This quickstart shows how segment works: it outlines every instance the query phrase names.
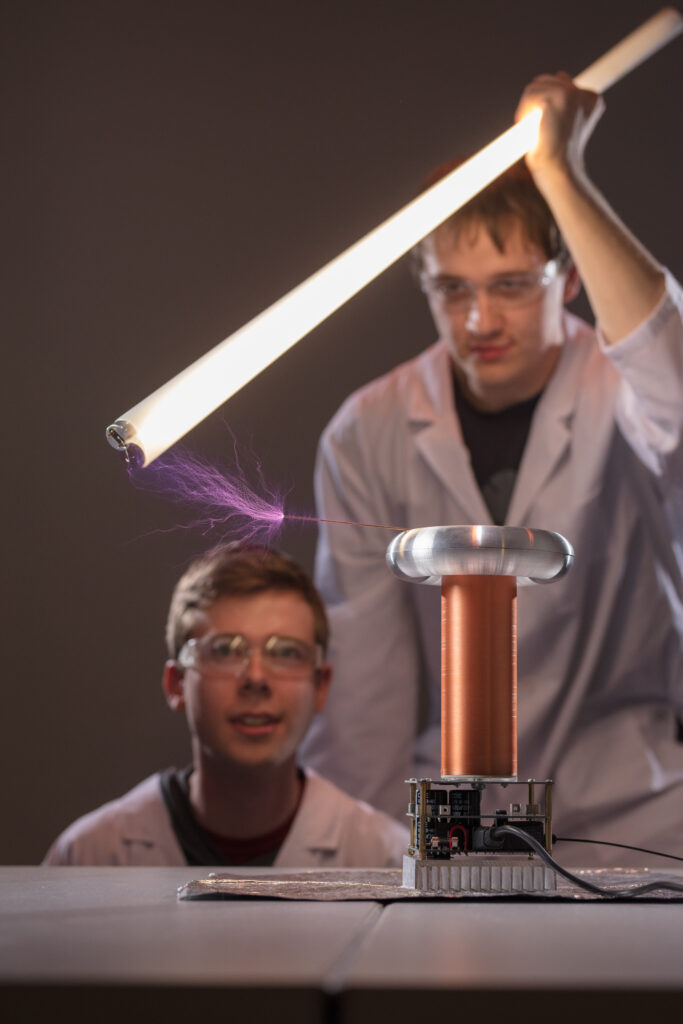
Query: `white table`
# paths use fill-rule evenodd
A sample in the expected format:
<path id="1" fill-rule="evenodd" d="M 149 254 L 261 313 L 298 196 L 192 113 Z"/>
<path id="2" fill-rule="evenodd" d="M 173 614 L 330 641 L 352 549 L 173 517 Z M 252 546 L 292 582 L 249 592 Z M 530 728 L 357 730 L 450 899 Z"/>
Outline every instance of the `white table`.
<path id="1" fill-rule="evenodd" d="M 8 1022 L 39 1014 L 51 1021 L 165 1021 L 249 1021 L 374 1023 L 487 1013 L 556 1013 L 561 1006 L 572 1007 L 585 1023 L 619 1011 L 620 1021 L 648 1019 L 674 996 L 680 1008 L 683 991 L 683 903 L 548 903 L 505 901 L 405 901 L 384 906 L 374 902 L 309 902 L 269 901 L 177 902 L 176 887 L 199 874 L 193 868 L 76 868 L 0 867 L 0 1005 Z"/>

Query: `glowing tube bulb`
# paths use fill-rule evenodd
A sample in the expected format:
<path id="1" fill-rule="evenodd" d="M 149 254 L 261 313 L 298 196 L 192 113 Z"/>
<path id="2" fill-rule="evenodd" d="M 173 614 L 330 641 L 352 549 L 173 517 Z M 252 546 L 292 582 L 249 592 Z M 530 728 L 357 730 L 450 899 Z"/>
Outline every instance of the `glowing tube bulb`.
<path id="1" fill-rule="evenodd" d="M 143 464 L 148 464 L 302 338 L 421 239 L 535 145 L 542 112 L 535 110 L 426 192 L 421 195 L 136 406 L 108 428 L 108 437 L 115 447 L 134 445 L 141 453 Z"/>
<path id="2" fill-rule="evenodd" d="M 537 108 L 436 184 L 167 383 L 123 415 L 107 429 L 107 438 L 115 448 L 135 450 L 142 466 L 156 458 L 418 242 L 536 145 L 541 114 Z M 579 85 L 601 92 L 680 32 L 683 20 L 671 7 L 655 16 L 607 53 L 575 80 Z"/>
<path id="3" fill-rule="evenodd" d="M 608 51 L 574 79 L 575 84 L 580 88 L 602 93 L 677 36 L 683 29 L 683 18 L 678 10 L 672 7 L 662 9 Z"/>

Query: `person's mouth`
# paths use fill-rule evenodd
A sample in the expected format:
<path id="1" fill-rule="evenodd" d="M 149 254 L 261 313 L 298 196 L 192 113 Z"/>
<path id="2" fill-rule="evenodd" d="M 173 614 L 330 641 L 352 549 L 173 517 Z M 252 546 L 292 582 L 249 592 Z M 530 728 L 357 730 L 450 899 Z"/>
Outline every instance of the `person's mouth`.
<path id="1" fill-rule="evenodd" d="M 258 737 L 269 736 L 274 732 L 281 720 L 281 716 L 267 713 L 246 712 L 241 714 L 229 716 L 229 722 L 238 732 L 245 736 L 254 737 Z"/>
<path id="2" fill-rule="evenodd" d="M 471 346 L 471 350 L 475 358 L 487 362 L 493 362 L 503 359 L 512 348 L 511 343 L 505 343 L 501 344 L 479 344 Z"/>

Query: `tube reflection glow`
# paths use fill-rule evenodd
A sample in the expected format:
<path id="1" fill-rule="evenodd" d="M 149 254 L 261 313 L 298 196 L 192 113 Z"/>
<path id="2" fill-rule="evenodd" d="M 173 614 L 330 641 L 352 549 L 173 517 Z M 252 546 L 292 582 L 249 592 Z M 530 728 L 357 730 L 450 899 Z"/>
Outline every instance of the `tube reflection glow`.
<path id="1" fill-rule="evenodd" d="M 106 430 L 108 439 L 115 448 L 137 448 L 137 458 L 143 466 L 151 462 L 297 342 L 532 148 L 537 141 L 541 110 L 534 110 L 479 152 L 286 295 L 127 412 Z M 620 43 L 575 80 L 582 86 L 601 92 L 680 32 L 683 20 L 676 10 L 666 8 Z"/>

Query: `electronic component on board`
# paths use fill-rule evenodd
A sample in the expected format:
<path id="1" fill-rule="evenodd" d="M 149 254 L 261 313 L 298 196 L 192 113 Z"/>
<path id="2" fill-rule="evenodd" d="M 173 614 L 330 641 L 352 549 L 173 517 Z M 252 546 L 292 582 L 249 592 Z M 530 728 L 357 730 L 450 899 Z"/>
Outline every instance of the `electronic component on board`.
<path id="1" fill-rule="evenodd" d="M 552 843 L 552 784 L 550 780 L 506 784 L 514 792 L 517 800 L 489 813 L 482 813 L 482 796 L 488 785 L 483 781 L 411 780 L 408 812 L 411 830 L 410 847 L 403 864 L 403 886 L 429 891 L 446 891 L 508 893 L 553 891 L 556 886 L 555 873 L 535 856 L 521 838 L 508 834 L 497 835 L 495 831 L 504 825 L 514 825 L 540 843 L 550 852 Z M 538 792 L 542 792 L 542 802 L 538 802 Z"/>

